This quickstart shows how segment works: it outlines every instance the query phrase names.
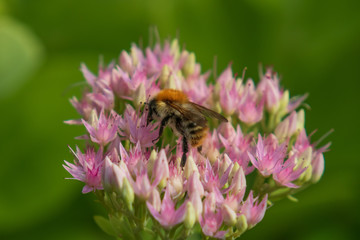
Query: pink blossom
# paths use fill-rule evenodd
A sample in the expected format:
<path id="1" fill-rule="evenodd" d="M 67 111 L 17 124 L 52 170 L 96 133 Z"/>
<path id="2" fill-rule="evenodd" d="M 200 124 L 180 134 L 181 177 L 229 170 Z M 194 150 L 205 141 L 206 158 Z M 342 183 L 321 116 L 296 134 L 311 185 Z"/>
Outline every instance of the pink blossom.
<path id="1" fill-rule="evenodd" d="M 175 209 L 175 204 L 171 199 L 169 190 L 165 190 L 165 195 L 162 201 L 160 211 L 158 211 L 154 208 L 155 207 L 148 202 L 147 201 L 147 206 L 150 212 L 155 219 L 164 227 L 168 229 L 178 224 L 183 221 L 185 217 L 186 203 L 185 201 L 178 209 Z"/>
<path id="2" fill-rule="evenodd" d="M 282 96 L 282 91 L 280 90 L 278 77 L 274 74 L 272 77 L 272 69 L 268 69 L 265 74 L 262 78 L 260 82 L 258 87 L 258 91 L 262 93 L 264 98 L 266 107 L 269 112 L 276 112 L 278 109 L 280 105 L 280 100 Z"/>
<path id="3" fill-rule="evenodd" d="M 62 165 L 73 177 L 72 179 L 80 180 L 86 184 L 83 188 L 82 192 L 87 193 L 91 191 L 95 191 L 97 189 L 101 190 L 103 187 L 101 183 L 101 171 L 103 162 L 102 155 L 102 149 L 100 148 L 96 154 L 93 148 L 88 148 L 85 154 L 82 153 L 78 147 L 76 147 L 76 154 L 70 147 L 70 149 L 76 158 L 74 164 L 64 161 L 66 165 Z"/>
<path id="4" fill-rule="evenodd" d="M 107 117 L 105 116 L 104 111 L 101 111 L 99 120 L 95 119 L 94 123 L 90 124 L 84 120 L 82 120 L 83 123 L 90 135 L 92 141 L 97 143 L 103 146 L 107 145 L 110 142 L 115 139 L 117 131 L 117 124 L 116 117 L 117 119 L 116 113 L 113 112 L 111 116 Z"/>
<path id="5" fill-rule="evenodd" d="M 292 188 L 296 188 L 300 187 L 292 183 L 291 182 L 299 178 L 302 173 L 308 168 L 306 167 L 301 167 L 296 168 L 297 165 L 295 161 L 295 155 L 288 159 L 283 163 L 276 166 L 274 170 L 273 177 L 276 182 L 284 186 L 286 186 Z M 299 164 L 299 166 L 302 166 L 302 164 Z"/>
<path id="6" fill-rule="evenodd" d="M 147 114 L 147 110 L 139 117 L 133 108 L 129 105 L 127 105 L 126 109 L 123 116 L 119 118 L 119 134 L 134 143 L 140 142 L 141 147 L 148 147 L 153 146 L 154 142 L 157 139 L 159 132 L 154 130 L 157 124 L 146 124 Z"/>
<path id="7" fill-rule="evenodd" d="M 175 199 L 176 199 L 181 196 L 181 195 L 183 192 L 184 182 L 182 173 L 181 168 L 178 168 L 174 163 L 170 163 L 169 166 L 169 176 L 168 183 L 167 187 L 168 187 L 172 198 Z"/>
<path id="8" fill-rule="evenodd" d="M 264 100 L 262 99 L 259 100 L 257 94 L 255 90 L 254 84 L 252 80 L 248 80 L 246 84 L 246 86 L 242 95 L 240 98 L 238 106 L 238 116 L 240 120 L 251 126 L 252 125 L 260 121 L 263 117 L 263 112 Z"/>
<path id="9" fill-rule="evenodd" d="M 155 162 L 152 174 L 153 182 L 154 185 L 158 185 L 161 180 L 165 179 L 167 180 L 169 176 L 169 169 L 168 160 L 166 156 L 165 151 L 163 148 L 158 155 L 158 157 Z"/>
<path id="10" fill-rule="evenodd" d="M 206 166 L 203 172 L 202 177 L 202 182 L 205 190 L 209 192 L 213 192 L 215 194 L 216 200 L 217 202 L 221 202 L 223 201 L 223 197 L 220 190 L 225 184 L 226 183 L 231 169 L 228 170 L 226 174 L 225 174 L 220 178 L 218 173 L 214 172 L 211 165 L 209 161 L 207 159 L 206 164 Z"/>
<path id="11" fill-rule="evenodd" d="M 141 170 L 137 172 L 136 178 L 135 182 L 132 178 L 129 179 L 132 186 L 135 194 L 141 199 L 143 200 L 147 200 L 155 187 L 156 187 L 156 185 L 152 185 L 147 174 L 147 173 L 146 169 L 141 169 Z"/>
<path id="12" fill-rule="evenodd" d="M 253 166 L 249 166 L 250 159 L 247 153 L 248 149 L 249 150 L 252 138 L 249 136 L 245 136 L 242 132 L 240 127 L 241 126 L 237 125 L 236 132 L 230 124 L 230 128 L 229 133 L 224 136 L 220 134 L 219 133 L 219 138 L 222 144 L 225 148 L 225 153 L 227 153 L 229 157 L 233 161 L 238 163 L 244 170 L 246 174 L 249 174 L 254 168 Z M 228 135 L 227 137 L 225 136 Z"/>
<path id="13" fill-rule="evenodd" d="M 220 209 L 216 209 L 215 205 L 216 201 L 215 193 L 211 193 L 205 198 L 204 203 L 204 212 L 202 216 L 200 218 L 200 223 L 203 233 L 208 236 L 218 238 L 224 238 L 227 231 L 218 231 L 221 226 L 223 222 L 223 218 L 222 213 Z"/>
<path id="14" fill-rule="evenodd" d="M 275 136 L 271 134 L 266 138 L 264 143 L 262 137 L 259 133 L 258 137 L 258 141 L 256 147 L 255 158 L 252 153 L 248 152 L 248 155 L 250 159 L 252 164 L 257 168 L 262 175 L 266 177 L 271 175 L 275 170 L 276 167 L 281 165 L 286 155 L 286 150 L 287 146 L 286 143 L 279 145 Z"/>
<path id="15" fill-rule="evenodd" d="M 253 227 L 263 219 L 266 209 L 268 196 L 266 194 L 263 199 L 259 202 L 257 197 L 255 198 L 253 197 L 253 193 L 251 190 L 247 199 L 241 207 L 241 208 L 240 212 L 246 216 L 247 222 L 249 229 Z"/>

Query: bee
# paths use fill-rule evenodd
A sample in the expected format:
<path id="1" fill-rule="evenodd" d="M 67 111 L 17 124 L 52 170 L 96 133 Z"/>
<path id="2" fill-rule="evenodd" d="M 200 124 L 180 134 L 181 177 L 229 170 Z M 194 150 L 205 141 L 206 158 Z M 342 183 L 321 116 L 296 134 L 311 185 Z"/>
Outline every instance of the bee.
<path id="1" fill-rule="evenodd" d="M 225 117 L 218 113 L 195 103 L 189 101 L 187 95 L 181 91 L 172 89 L 163 89 L 148 103 L 148 111 L 147 124 L 154 120 L 156 121 L 160 121 L 159 134 L 158 138 L 154 139 L 153 142 L 159 139 L 163 132 L 165 126 L 169 125 L 175 134 L 182 137 L 182 147 L 183 153 L 181 161 L 181 167 L 184 167 L 186 160 L 186 155 L 189 150 L 189 144 L 193 147 L 197 147 L 198 151 L 201 151 L 202 144 L 207 134 L 208 128 L 205 116 L 218 119 L 218 120 L 226 122 L 228 121 Z"/>

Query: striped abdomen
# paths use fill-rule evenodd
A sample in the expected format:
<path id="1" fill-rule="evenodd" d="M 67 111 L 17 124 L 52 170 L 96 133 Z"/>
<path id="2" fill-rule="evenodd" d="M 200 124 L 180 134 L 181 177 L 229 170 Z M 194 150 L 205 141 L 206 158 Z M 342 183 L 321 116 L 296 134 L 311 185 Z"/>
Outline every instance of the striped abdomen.
<path id="1" fill-rule="evenodd" d="M 196 124 L 192 122 L 188 122 L 190 123 L 187 123 L 186 129 L 188 141 L 189 141 L 192 147 L 197 147 L 201 146 L 207 134 L 208 128 L 206 125 L 202 126 Z"/>

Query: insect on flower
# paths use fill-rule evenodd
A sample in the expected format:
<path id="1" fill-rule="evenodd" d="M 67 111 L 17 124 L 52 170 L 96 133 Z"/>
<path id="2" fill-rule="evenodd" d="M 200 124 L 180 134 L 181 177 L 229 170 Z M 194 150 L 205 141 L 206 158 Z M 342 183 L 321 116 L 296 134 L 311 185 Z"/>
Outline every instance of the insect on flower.
<path id="1" fill-rule="evenodd" d="M 148 103 L 149 109 L 147 123 L 148 125 L 152 120 L 161 121 L 158 138 L 153 140 L 153 142 L 157 140 L 161 137 L 164 127 L 169 124 L 175 134 L 182 137 L 182 147 L 183 153 L 181 161 L 181 166 L 184 167 L 186 160 L 186 155 L 189 150 L 188 144 L 190 143 L 192 147 L 197 147 L 200 152 L 202 144 L 207 134 L 208 127 L 205 116 L 227 122 L 228 120 L 220 114 L 195 103 L 189 101 L 187 95 L 181 91 L 172 89 L 163 89 Z"/>

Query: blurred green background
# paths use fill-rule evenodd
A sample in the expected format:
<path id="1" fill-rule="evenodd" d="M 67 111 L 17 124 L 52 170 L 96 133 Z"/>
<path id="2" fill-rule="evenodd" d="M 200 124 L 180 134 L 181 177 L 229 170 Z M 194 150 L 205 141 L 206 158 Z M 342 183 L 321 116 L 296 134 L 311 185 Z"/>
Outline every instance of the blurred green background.
<path id="1" fill-rule="evenodd" d="M 79 69 L 80 63 L 84 61 L 95 74 L 100 54 L 108 62 L 117 58 L 122 49 L 129 50 L 131 43 L 142 39 L 145 46 L 149 41 L 149 26 L 157 26 L 161 38 L 174 37 L 179 33 L 180 44 L 186 44 L 187 50 L 195 52 L 204 72 L 212 67 L 215 54 L 217 58 L 219 74 L 232 60 L 233 71 L 241 74 L 243 68 L 247 67 L 247 76 L 258 80 L 258 64 L 271 65 L 282 77 L 282 85 L 290 90 L 291 95 L 310 93 L 307 103 L 312 107 L 306 113 L 306 127 L 308 132 L 318 129 L 315 139 L 334 127 L 335 131 L 329 138 L 333 143 L 331 152 L 325 153 L 326 167 L 325 174 L 320 182 L 296 196 L 300 201 L 296 203 L 285 200 L 278 202 L 268 210 L 263 221 L 255 228 L 244 234 L 242 239 L 359 239 L 360 158 L 358 153 L 359 141 L 359 99 L 360 81 L 358 72 L 360 61 L 360 0 L 331 1 L 291 0 L 194 1 L 188 0 L 177 1 L 67 0 L 0 0 L 0 83 L 1 135 L 0 150 L 1 156 L 0 179 L 0 239 L 108 239 L 93 222 L 93 215 L 105 213 L 91 194 L 81 195 L 82 183 L 63 179 L 70 176 L 61 165 L 64 159 L 73 160 L 66 145 L 74 146 L 79 142 L 72 138 L 85 132 L 83 127 L 64 125 L 63 120 L 79 117 L 68 101 L 71 96 L 80 94 L 81 87 L 68 88 L 73 84 L 84 81 Z"/>

